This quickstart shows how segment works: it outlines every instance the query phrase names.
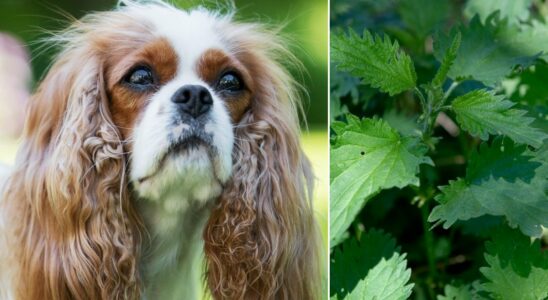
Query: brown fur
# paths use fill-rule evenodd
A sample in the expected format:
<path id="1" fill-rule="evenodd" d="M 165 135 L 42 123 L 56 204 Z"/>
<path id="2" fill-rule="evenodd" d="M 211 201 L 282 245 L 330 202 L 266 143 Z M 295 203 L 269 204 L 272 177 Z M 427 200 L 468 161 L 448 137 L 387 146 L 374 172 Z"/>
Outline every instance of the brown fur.
<path id="1" fill-rule="evenodd" d="M 136 65 L 145 65 L 151 67 L 160 87 L 175 77 L 178 60 L 178 57 L 169 42 L 164 37 L 150 42 L 128 54 L 118 50 L 116 57 L 109 57 L 107 66 L 113 66 L 107 70 L 107 84 L 111 101 L 111 111 L 113 120 L 120 130 L 124 140 L 128 139 L 135 124 L 147 104 L 146 100 L 151 96 L 150 93 L 145 93 L 137 92 L 129 88 L 122 81 L 129 71 Z"/>
<path id="2" fill-rule="evenodd" d="M 241 62 L 218 49 L 210 49 L 201 56 L 197 67 L 198 73 L 204 81 L 214 87 L 216 83 L 225 72 L 230 71 L 236 71 L 242 78 L 245 88 L 237 97 L 226 97 L 225 95 L 226 104 L 230 112 L 231 118 L 233 123 L 238 123 L 248 108 L 251 102 L 251 98 L 254 88 L 254 82 L 245 66 Z"/>
<path id="3" fill-rule="evenodd" d="M 49 299 L 138 299 L 141 293 L 138 260 L 141 242 L 139 218 L 131 202 L 126 179 L 126 161 L 119 132 L 110 112 L 104 75 L 108 64 L 103 53 L 107 51 L 123 51 L 118 47 L 131 47 L 139 44 L 125 34 L 114 36 L 112 31 L 100 32 L 102 27 L 96 25 L 104 22 L 126 26 L 124 16 L 106 13 L 99 16 L 93 16 L 69 29 L 65 35 L 70 40 L 39 87 L 30 104 L 22 146 L 18 154 L 16 169 L 7 184 L 4 196 L 4 208 L 14 220 L 8 224 L 11 233 L 14 259 L 19 264 L 14 278 L 16 298 L 28 300 Z M 143 37 L 147 28 L 135 28 Z"/>
<path id="4" fill-rule="evenodd" d="M 252 76 L 254 90 L 250 109 L 241 120 L 235 132 L 236 140 L 232 181 L 226 187 L 208 222 L 204 235 L 207 264 L 207 280 L 215 299 L 319 299 L 319 237 L 310 201 L 311 193 L 311 172 L 309 163 L 300 148 L 296 85 L 280 62 L 291 60 L 292 55 L 283 48 L 283 43 L 271 33 L 257 26 L 240 24 L 235 28 L 227 28 L 226 36 L 238 58 Z"/>

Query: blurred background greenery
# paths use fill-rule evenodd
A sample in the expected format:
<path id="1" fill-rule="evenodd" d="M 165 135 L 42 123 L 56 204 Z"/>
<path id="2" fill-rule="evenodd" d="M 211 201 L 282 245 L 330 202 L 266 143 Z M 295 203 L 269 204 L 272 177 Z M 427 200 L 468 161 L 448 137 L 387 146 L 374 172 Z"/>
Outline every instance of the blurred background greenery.
<path id="1" fill-rule="evenodd" d="M 287 24 L 284 31 L 285 35 L 292 40 L 292 48 L 297 56 L 304 64 L 306 71 L 301 80 L 305 85 L 309 94 L 310 102 L 307 108 L 307 120 L 312 128 L 325 127 L 327 112 L 327 12 L 327 0 L 235 0 L 235 5 L 238 9 L 237 18 L 241 20 L 252 21 L 259 21 L 274 24 Z M 0 32 L 12 34 L 29 46 L 32 56 L 33 83 L 41 77 L 52 59 L 48 52 L 38 56 L 36 39 L 43 36 L 42 29 L 50 30 L 58 30 L 66 27 L 66 18 L 62 17 L 59 11 L 66 11 L 71 15 L 78 18 L 88 12 L 112 9 L 116 4 L 116 0 L 95 0 L 91 1 L 69 0 L 1 0 L 0 5 Z M 201 4 L 207 7 L 214 7 L 218 6 L 212 1 L 208 2 L 192 0 L 167 0 L 183 8 L 192 7 Z"/>
<path id="2" fill-rule="evenodd" d="M 291 43 L 290 47 L 304 65 L 305 72 L 293 74 L 305 87 L 308 93 L 305 103 L 305 111 L 308 128 L 303 130 L 303 143 L 305 151 L 311 160 L 317 177 L 314 202 L 324 241 L 327 250 L 328 182 L 327 103 L 328 84 L 327 80 L 328 54 L 327 50 L 328 28 L 328 0 L 234 0 L 237 10 L 236 19 L 244 21 L 257 21 L 270 24 L 286 24 L 283 32 Z M 0 104 L 5 107 L 14 107 L 12 101 L 21 101 L 21 107 L 28 97 L 27 93 L 33 90 L 51 62 L 53 53 L 41 53 L 37 40 L 44 36 L 43 30 L 52 31 L 63 29 L 67 24 L 67 20 L 60 12 L 66 12 L 77 18 L 89 12 L 112 9 L 116 4 L 116 0 L 95 0 L 91 1 L 71 0 L 0 0 L 0 34 L 8 35 L 20 41 L 25 47 L 31 60 L 32 76 L 23 74 L 21 80 L 26 81 L 21 87 L 28 91 L 15 91 L 21 100 L 13 99 L 13 93 L 7 93 L 0 90 Z M 14 122 L 19 122 L 23 115 L 16 115 L 13 111 L 3 108 L 0 114 L 0 163 L 13 164 L 19 141 L 16 133 L 7 134 L 5 128 Z M 0 78 L 13 78 L 14 61 L 9 57 L 9 51 L 0 51 Z M 208 7 L 217 7 L 216 1 L 172 0 L 171 2 L 182 8 L 186 8 L 201 5 Z M 14 89 L 14 84 L 5 85 L 7 89 Z M 3 41 L 0 36 L 0 49 Z M 26 57 L 21 54 L 17 57 Z"/>

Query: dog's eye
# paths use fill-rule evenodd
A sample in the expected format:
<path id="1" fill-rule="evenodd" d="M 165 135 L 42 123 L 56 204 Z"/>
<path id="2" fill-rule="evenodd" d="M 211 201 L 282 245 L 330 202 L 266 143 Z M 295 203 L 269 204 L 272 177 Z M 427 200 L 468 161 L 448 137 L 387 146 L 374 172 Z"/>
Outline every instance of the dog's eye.
<path id="1" fill-rule="evenodd" d="M 218 90 L 223 91 L 235 92 L 239 91 L 243 89 L 243 84 L 238 75 L 232 72 L 228 72 L 222 76 L 218 82 L 217 87 Z"/>
<path id="2" fill-rule="evenodd" d="M 148 67 L 142 66 L 134 69 L 129 73 L 125 79 L 126 82 L 132 85 L 141 87 L 145 87 L 150 86 L 154 84 L 154 78 L 152 72 Z"/>

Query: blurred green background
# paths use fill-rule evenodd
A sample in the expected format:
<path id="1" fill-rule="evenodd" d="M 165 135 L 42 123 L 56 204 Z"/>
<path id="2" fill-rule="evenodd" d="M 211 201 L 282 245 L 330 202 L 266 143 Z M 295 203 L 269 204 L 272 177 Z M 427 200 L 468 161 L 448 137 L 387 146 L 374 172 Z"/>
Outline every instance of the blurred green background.
<path id="1" fill-rule="evenodd" d="M 307 121 L 312 128 L 325 127 L 327 119 L 327 19 L 328 9 L 326 0 L 234 0 L 235 4 L 238 10 L 237 16 L 239 20 L 266 22 L 272 24 L 287 24 L 284 32 L 292 41 L 292 48 L 297 56 L 304 64 L 306 70 L 304 76 L 297 75 L 305 85 L 309 93 L 310 102 L 307 106 Z M 116 4 L 117 0 L 95 0 L 91 1 L 71 0 L 0 0 L 0 32 L 10 33 L 28 45 L 33 55 L 32 66 L 34 81 L 39 79 L 51 61 L 51 54 L 38 55 L 36 39 L 42 36 L 41 29 L 52 30 L 58 30 L 66 27 L 66 19 L 60 15 L 59 11 L 64 11 L 78 18 L 82 16 L 87 12 L 112 9 Z M 177 6 L 185 8 L 201 4 L 207 7 L 217 7 L 214 1 L 178 0 L 173 1 Z M 217 3 L 225 3 L 224 0 Z"/>
<path id="2" fill-rule="evenodd" d="M 322 233 L 325 249 L 327 249 L 328 179 L 327 103 L 328 83 L 327 73 L 328 59 L 327 45 L 328 33 L 328 0 L 234 0 L 237 10 L 236 19 L 243 21 L 257 21 L 270 24 L 286 24 L 283 32 L 291 42 L 290 48 L 303 63 L 305 69 L 303 73 L 295 73 L 296 78 L 304 85 L 308 93 L 305 102 L 305 110 L 308 126 L 302 133 L 304 150 L 311 160 L 317 178 L 314 201 L 316 210 Z M 116 4 L 116 0 L 95 0 L 91 1 L 71 0 L 0 0 L 0 34 L 9 34 L 25 45 L 31 58 L 32 74 L 27 86 L 29 91 L 33 90 L 51 62 L 53 53 L 41 53 L 39 49 L 40 44 L 36 43 L 39 38 L 44 36 L 43 30 L 53 31 L 65 28 L 68 20 L 59 12 L 66 12 L 78 18 L 89 12 L 113 9 Z M 0 127 L 0 163 L 13 164 L 19 141 L 16 136 L 3 134 Z M 216 7 L 215 1 L 176 0 L 171 2 L 182 8 L 186 8 L 201 5 L 208 7 Z M 6 56 L 0 52 L 0 78 L 10 76 L 11 68 L 6 66 Z M 5 93 L 0 90 L 0 104 L 10 102 Z M 0 114 L 0 126 L 2 126 L 2 119 L 19 118 L 8 114 Z"/>

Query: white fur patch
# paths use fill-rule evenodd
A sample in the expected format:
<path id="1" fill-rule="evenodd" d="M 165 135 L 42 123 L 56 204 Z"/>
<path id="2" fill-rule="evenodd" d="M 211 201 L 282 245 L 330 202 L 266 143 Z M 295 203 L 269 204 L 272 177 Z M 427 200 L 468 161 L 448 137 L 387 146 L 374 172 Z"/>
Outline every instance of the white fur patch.
<path id="1" fill-rule="evenodd" d="M 163 298 L 153 293 L 161 291 L 167 296 L 172 296 L 179 290 L 182 299 L 196 299 L 197 289 L 200 285 L 201 273 L 199 256 L 202 252 L 201 232 L 207 219 L 205 203 L 219 197 L 222 187 L 231 175 L 234 138 L 229 113 L 224 103 L 205 82 L 199 78 L 195 67 L 202 54 L 209 49 L 225 49 L 218 31 L 229 19 L 201 9 L 185 12 L 161 3 L 146 5 L 120 0 L 128 6 L 120 8 L 126 14 L 152 24 L 154 34 L 169 41 L 179 58 L 176 76 L 154 94 L 133 131 L 133 150 L 130 157 L 131 162 L 130 177 L 137 193 L 145 199 L 137 204 L 142 205 L 140 212 L 149 226 L 147 231 L 152 233 L 153 242 L 163 247 L 163 251 L 146 253 L 142 261 L 143 267 L 158 265 L 161 269 L 149 279 L 146 273 L 145 292 L 151 299 Z M 167 155 L 173 136 L 181 136 L 191 129 L 189 124 L 176 124 L 171 117 L 176 111 L 170 97 L 181 87 L 188 84 L 206 86 L 212 95 L 213 103 L 204 132 L 211 135 L 210 147 L 202 145 Z M 10 293 L 12 273 L 7 264 L 14 265 L 8 258 L 10 248 L 6 243 L 3 229 L 7 218 L 3 218 L 2 199 L 0 199 L 0 299 L 13 299 Z M 147 292 L 157 282 L 166 283 L 149 294 Z M 7 170 L 0 168 L 0 183 Z M 169 268 L 176 269 L 175 273 L 166 272 Z M 201 213 L 195 216 L 198 209 Z"/>
<path id="2" fill-rule="evenodd" d="M 212 49 L 225 49 L 216 29 L 228 20 L 202 9 L 194 10 L 188 12 L 162 6 L 152 6 L 146 10 L 135 9 L 134 13 L 153 24 L 155 34 L 168 40 L 178 56 L 179 61 L 176 77 L 162 87 L 152 98 L 141 121 L 136 127 L 134 133 L 134 150 L 132 156 L 131 178 L 139 194 L 146 198 L 158 198 L 173 185 L 189 189 L 181 192 L 183 198 L 205 201 L 215 198 L 220 194 L 220 187 L 230 176 L 232 165 L 232 149 L 234 140 L 229 113 L 222 99 L 215 95 L 213 89 L 200 79 L 195 68 L 199 60 L 206 51 Z M 184 85 L 201 85 L 208 88 L 213 98 L 213 105 L 209 113 L 210 120 L 204 127 L 204 132 L 212 135 L 213 155 L 206 155 L 207 149 L 201 154 L 190 152 L 186 155 L 172 156 L 160 166 L 161 160 L 170 145 L 169 136 L 181 135 L 190 129 L 188 124 L 172 125 L 172 116 L 175 112 L 175 106 L 170 99 L 175 92 Z M 160 106 L 165 113 L 160 114 Z M 143 182 L 141 178 L 149 178 Z M 163 169 L 158 172 L 159 167 Z"/>
<path id="3" fill-rule="evenodd" d="M 139 6 L 134 7 L 132 13 L 153 24 L 155 33 L 158 37 L 167 39 L 179 58 L 175 77 L 153 95 L 141 119 L 134 130 L 130 177 L 137 193 L 144 198 L 139 204 L 155 248 L 149 250 L 143 263 L 145 271 L 145 293 L 155 299 L 162 298 L 163 292 L 168 298 L 177 293 L 184 299 L 196 299 L 202 276 L 200 265 L 203 246 L 201 235 L 207 219 L 207 203 L 217 198 L 222 193 L 222 186 L 230 177 L 232 170 L 232 154 L 234 141 L 233 128 L 228 110 L 224 102 L 206 82 L 202 81 L 197 73 L 197 64 L 204 53 L 211 49 L 225 49 L 220 37 L 218 28 L 226 23 L 227 19 L 202 9 L 186 12 L 162 5 L 143 8 Z M 186 85 L 200 85 L 209 89 L 213 102 L 212 107 L 206 114 L 208 120 L 201 129 L 209 139 L 210 145 L 199 145 L 166 155 L 173 137 L 182 136 L 193 130 L 192 126 L 183 122 L 174 124 L 172 116 L 177 113 L 175 105 L 170 99 L 177 90 Z"/>

